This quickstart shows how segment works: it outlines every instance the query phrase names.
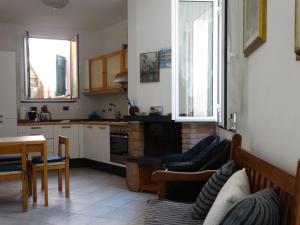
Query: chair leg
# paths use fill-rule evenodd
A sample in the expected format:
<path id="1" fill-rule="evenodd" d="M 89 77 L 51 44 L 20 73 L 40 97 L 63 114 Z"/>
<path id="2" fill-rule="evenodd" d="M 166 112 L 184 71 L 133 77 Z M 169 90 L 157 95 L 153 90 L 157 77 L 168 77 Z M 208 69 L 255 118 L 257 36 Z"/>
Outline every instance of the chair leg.
<path id="1" fill-rule="evenodd" d="M 66 167 L 65 170 L 65 197 L 68 198 L 70 197 L 70 176 L 69 167 Z"/>
<path id="2" fill-rule="evenodd" d="M 41 190 L 44 190 L 44 184 L 43 173 L 41 173 Z"/>
<path id="3" fill-rule="evenodd" d="M 33 202 L 35 202 L 36 204 L 37 200 L 37 172 L 35 166 L 33 166 L 32 169 L 32 181 L 33 185 L 32 183 L 33 187 Z"/>
<path id="4" fill-rule="evenodd" d="M 61 193 L 62 189 L 62 171 L 60 168 L 58 171 L 58 189 Z"/>
<path id="5" fill-rule="evenodd" d="M 27 175 L 28 183 L 28 195 L 31 196 L 32 196 L 32 175 L 31 166 L 26 167 L 28 168 L 27 172 L 28 171 Z"/>
<path id="6" fill-rule="evenodd" d="M 27 206 L 28 191 L 27 186 L 28 182 L 27 178 L 27 174 L 23 173 L 22 176 L 22 204 L 23 212 L 27 212 L 28 204 Z"/>

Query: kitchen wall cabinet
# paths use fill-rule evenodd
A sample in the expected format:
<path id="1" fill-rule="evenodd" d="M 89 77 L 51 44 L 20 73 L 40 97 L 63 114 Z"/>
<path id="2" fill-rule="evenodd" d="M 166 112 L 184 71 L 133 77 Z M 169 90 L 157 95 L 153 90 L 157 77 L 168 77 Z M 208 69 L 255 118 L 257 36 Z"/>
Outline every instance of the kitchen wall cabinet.
<path id="1" fill-rule="evenodd" d="M 107 78 L 107 84 L 106 88 L 109 89 L 118 89 L 122 88 L 122 85 L 119 83 L 115 83 L 113 82 L 117 74 L 123 71 L 124 69 L 124 65 L 122 57 L 125 56 L 121 53 L 123 52 L 117 52 L 107 56 L 106 58 L 107 74 L 106 72 Z"/>
<path id="2" fill-rule="evenodd" d="M 106 58 L 104 57 L 97 57 L 99 58 L 92 59 L 90 60 L 89 65 L 89 75 L 90 91 L 100 91 L 104 89 L 106 85 L 106 74 L 105 76 L 106 70 Z"/>
<path id="3" fill-rule="evenodd" d="M 110 91 L 122 90 L 122 85 L 118 83 L 113 82 L 115 78 L 118 73 L 125 72 L 128 70 L 127 67 L 128 61 L 127 54 L 127 50 L 121 50 L 95 58 L 89 60 L 89 89 L 84 88 L 84 93 L 88 93 L 88 92 L 92 93 L 99 92 L 99 93 L 104 92 L 106 93 Z"/>
<path id="4" fill-rule="evenodd" d="M 61 135 L 69 138 L 70 150 L 70 157 L 71 159 L 80 158 L 80 152 L 78 136 L 79 136 L 79 132 L 78 125 L 54 125 L 54 149 L 56 156 L 58 153 L 58 143 L 59 135 Z"/>

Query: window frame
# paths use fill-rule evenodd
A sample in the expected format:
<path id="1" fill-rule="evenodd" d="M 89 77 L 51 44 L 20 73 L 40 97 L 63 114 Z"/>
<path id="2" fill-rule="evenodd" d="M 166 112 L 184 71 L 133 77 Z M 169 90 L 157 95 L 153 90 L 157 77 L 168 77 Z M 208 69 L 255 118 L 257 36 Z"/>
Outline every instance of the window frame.
<path id="1" fill-rule="evenodd" d="M 213 15 L 213 80 L 213 116 L 209 117 L 202 117 L 196 116 L 192 117 L 188 116 L 180 116 L 179 113 L 179 48 L 179 27 L 178 29 L 179 21 L 179 2 L 182 0 L 172 0 L 172 47 L 173 45 L 172 56 L 173 60 L 172 67 L 172 119 L 179 122 L 219 122 L 218 119 L 219 118 L 218 114 L 221 109 L 222 102 L 222 98 L 220 96 L 220 92 L 222 92 L 221 77 L 222 79 L 221 72 L 222 68 L 221 64 L 222 62 L 221 58 L 222 52 L 221 53 L 222 46 L 221 42 L 222 36 L 221 26 L 222 22 L 222 14 L 220 8 L 220 4 L 219 0 L 183 0 L 189 2 L 212 2 L 214 10 Z"/>
<path id="2" fill-rule="evenodd" d="M 22 97 L 21 103 L 33 103 L 54 102 L 52 103 L 59 102 L 76 102 L 80 99 L 79 84 L 79 34 L 75 35 L 74 37 L 70 39 L 66 38 L 48 37 L 33 35 L 35 36 L 31 36 L 27 30 L 23 39 L 23 49 L 24 55 L 23 53 L 24 59 L 23 61 L 24 65 L 24 74 L 23 78 L 24 86 L 23 99 Z M 77 51 L 76 55 L 77 61 L 77 77 L 76 75 L 77 83 L 77 96 L 75 99 L 73 96 L 73 92 L 72 87 L 73 79 L 70 80 L 70 89 L 71 87 L 70 94 L 71 92 L 70 98 L 51 98 L 39 99 L 31 98 L 30 95 L 30 55 L 29 38 L 47 39 L 52 40 L 62 40 L 69 41 L 70 43 L 70 54 L 71 52 L 71 44 L 74 39 L 78 40 L 77 41 Z M 70 66 L 70 77 L 72 76 L 71 71 L 71 63 Z M 71 53 L 70 55 L 70 61 L 71 59 Z"/>

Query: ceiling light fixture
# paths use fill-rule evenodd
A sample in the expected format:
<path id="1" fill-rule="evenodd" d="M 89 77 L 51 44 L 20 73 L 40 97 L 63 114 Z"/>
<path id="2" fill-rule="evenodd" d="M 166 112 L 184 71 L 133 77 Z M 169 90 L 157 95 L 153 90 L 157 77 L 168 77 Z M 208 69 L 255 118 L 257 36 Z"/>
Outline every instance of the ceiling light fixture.
<path id="1" fill-rule="evenodd" d="M 41 0 L 44 4 L 54 9 L 60 9 L 65 7 L 69 2 L 69 0 Z"/>

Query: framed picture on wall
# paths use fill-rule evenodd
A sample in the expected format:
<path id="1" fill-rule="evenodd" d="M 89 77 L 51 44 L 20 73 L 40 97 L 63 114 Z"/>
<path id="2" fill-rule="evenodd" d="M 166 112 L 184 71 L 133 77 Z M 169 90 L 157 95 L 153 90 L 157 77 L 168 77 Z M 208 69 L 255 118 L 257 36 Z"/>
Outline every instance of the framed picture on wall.
<path id="1" fill-rule="evenodd" d="M 244 0 L 243 3 L 243 43 L 244 53 L 245 57 L 247 57 L 266 41 L 266 24 L 267 16 L 266 18 L 267 6 L 267 0 Z"/>
<path id="2" fill-rule="evenodd" d="M 300 61 L 300 0 L 295 0 L 295 46 L 296 60 L 299 61 Z"/>
<path id="3" fill-rule="evenodd" d="M 140 82 L 143 83 L 158 82 L 160 81 L 159 72 L 159 52 L 151 52 L 149 53 L 142 53 L 140 56 Z"/>

